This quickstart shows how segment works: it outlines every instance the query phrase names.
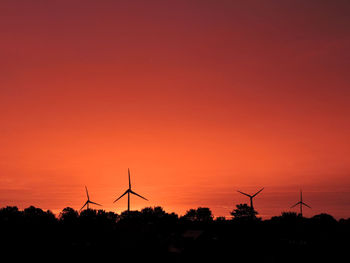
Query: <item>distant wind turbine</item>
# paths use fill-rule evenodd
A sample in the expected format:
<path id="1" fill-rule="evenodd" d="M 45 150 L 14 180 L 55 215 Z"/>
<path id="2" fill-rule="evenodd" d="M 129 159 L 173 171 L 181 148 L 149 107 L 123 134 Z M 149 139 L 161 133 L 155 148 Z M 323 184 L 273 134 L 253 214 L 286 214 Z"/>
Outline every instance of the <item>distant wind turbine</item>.
<path id="1" fill-rule="evenodd" d="M 81 211 L 86 205 L 88 210 L 89 208 L 89 204 L 93 204 L 96 205 L 101 206 L 103 205 L 90 201 L 90 200 L 87 187 L 85 186 L 87 196 L 87 200 L 86 202 L 80 210 Z"/>
<path id="2" fill-rule="evenodd" d="M 300 189 L 300 201 L 296 203 L 296 204 L 291 207 L 292 208 L 293 208 L 298 205 L 300 205 L 300 215 L 303 216 L 302 209 L 303 205 L 309 208 L 311 208 L 310 206 L 303 202 L 302 196 L 302 192 Z"/>
<path id="3" fill-rule="evenodd" d="M 112 203 L 115 203 L 116 202 L 126 194 L 128 194 L 128 212 L 130 212 L 130 194 L 133 194 L 143 199 L 148 201 L 148 199 L 147 199 L 142 196 L 138 194 L 133 191 L 132 192 L 131 186 L 130 175 L 130 171 L 128 167 L 129 186 L 129 187 L 125 192 L 124 194 L 123 194 Z"/>
<path id="4" fill-rule="evenodd" d="M 237 191 L 240 193 L 249 197 L 250 199 L 250 206 L 253 210 L 254 209 L 253 206 L 253 198 L 259 194 L 264 188 L 261 189 L 253 195 L 251 195 L 244 193 L 240 191 Z"/>

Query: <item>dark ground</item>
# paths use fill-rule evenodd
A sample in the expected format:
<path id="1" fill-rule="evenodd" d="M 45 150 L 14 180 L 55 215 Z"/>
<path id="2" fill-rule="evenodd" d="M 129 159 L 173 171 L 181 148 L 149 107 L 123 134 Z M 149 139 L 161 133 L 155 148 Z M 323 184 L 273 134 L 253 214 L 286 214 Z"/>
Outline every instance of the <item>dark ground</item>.
<path id="1" fill-rule="evenodd" d="M 78 261 L 117 262 L 125 260 L 132 261 L 163 262 L 196 262 L 207 261 L 218 262 L 222 261 L 229 262 L 349 262 L 350 248 L 350 219 L 337 221 L 328 215 L 322 214 L 309 219 L 294 215 L 286 215 L 263 221 L 259 220 L 199 220 L 193 221 L 187 218 L 179 218 L 173 214 L 162 213 L 158 214 L 151 210 L 146 213 L 134 212 L 120 216 L 102 211 L 88 210 L 79 214 L 71 210 L 57 218 L 51 213 L 32 207 L 20 212 L 12 207 L 0 209 L 1 253 L 2 257 L 9 257 L 11 262 L 27 260 L 48 261 L 57 260 L 63 262 Z"/>

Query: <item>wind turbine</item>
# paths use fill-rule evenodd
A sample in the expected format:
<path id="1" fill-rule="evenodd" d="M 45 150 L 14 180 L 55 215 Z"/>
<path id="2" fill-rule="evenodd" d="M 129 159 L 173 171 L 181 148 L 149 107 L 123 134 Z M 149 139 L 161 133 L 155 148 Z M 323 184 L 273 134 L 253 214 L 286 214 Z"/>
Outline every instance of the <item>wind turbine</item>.
<path id="1" fill-rule="evenodd" d="M 302 192 L 300 189 L 300 201 L 296 203 L 296 204 L 291 207 L 292 208 L 293 208 L 298 205 L 300 205 L 300 213 L 301 217 L 303 216 L 302 211 L 302 207 L 303 205 L 309 208 L 311 208 L 310 206 L 303 202 L 302 196 Z"/>
<path id="2" fill-rule="evenodd" d="M 130 171 L 128 167 L 129 186 L 129 187 L 125 192 L 124 194 L 123 194 L 112 203 L 114 203 L 124 196 L 126 194 L 128 194 L 128 212 L 130 212 L 130 194 L 133 194 L 143 199 L 148 201 L 148 199 L 147 199 L 142 196 L 138 194 L 133 191 L 132 192 L 131 186 L 130 175 Z"/>
<path id="3" fill-rule="evenodd" d="M 83 206 L 79 211 L 81 211 L 86 205 L 87 207 L 88 210 L 89 208 L 89 204 L 94 204 L 96 205 L 101 206 L 103 205 L 90 201 L 90 200 L 87 187 L 85 186 L 87 196 L 87 200 L 85 204 Z"/>
<path id="4" fill-rule="evenodd" d="M 254 209 L 253 206 L 253 198 L 259 194 L 264 188 L 261 189 L 253 195 L 251 195 L 244 193 L 240 191 L 237 191 L 240 193 L 249 197 L 250 199 L 250 206 L 253 210 Z"/>

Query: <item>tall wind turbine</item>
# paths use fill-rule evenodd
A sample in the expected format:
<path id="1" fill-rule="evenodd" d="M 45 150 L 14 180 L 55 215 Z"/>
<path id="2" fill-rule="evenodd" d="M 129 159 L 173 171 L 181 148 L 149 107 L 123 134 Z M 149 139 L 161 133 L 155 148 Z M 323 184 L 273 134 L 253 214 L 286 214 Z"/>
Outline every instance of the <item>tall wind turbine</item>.
<path id="1" fill-rule="evenodd" d="M 89 208 L 89 204 L 93 204 L 96 205 L 101 206 L 103 205 L 90 201 L 90 200 L 87 187 L 85 186 L 87 196 L 87 200 L 86 202 L 80 210 L 81 211 L 86 205 L 88 210 Z"/>
<path id="2" fill-rule="evenodd" d="M 253 195 L 251 195 L 244 193 L 240 191 L 237 191 L 240 193 L 249 197 L 250 199 L 250 206 L 253 210 L 254 209 L 253 206 L 253 198 L 259 194 L 264 188 L 261 189 Z"/>
<path id="3" fill-rule="evenodd" d="M 300 213 L 301 217 L 303 216 L 302 211 L 302 209 L 303 205 L 309 208 L 311 208 L 310 206 L 303 202 L 302 196 L 302 192 L 300 189 L 300 201 L 296 203 L 296 204 L 291 207 L 292 208 L 293 208 L 298 205 L 300 205 Z"/>
<path id="4" fill-rule="evenodd" d="M 124 194 L 123 194 L 112 203 L 114 203 L 124 196 L 126 194 L 128 194 L 128 212 L 130 212 L 130 194 L 133 194 L 143 199 L 148 201 L 148 199 L 147 199 L 142 196 L 138 194 L 133 191 L 132 192 L 131 186 L 130 175 L 130 171 L 128 167 L 129 186 L 129 187 L 125 192 Z"/>

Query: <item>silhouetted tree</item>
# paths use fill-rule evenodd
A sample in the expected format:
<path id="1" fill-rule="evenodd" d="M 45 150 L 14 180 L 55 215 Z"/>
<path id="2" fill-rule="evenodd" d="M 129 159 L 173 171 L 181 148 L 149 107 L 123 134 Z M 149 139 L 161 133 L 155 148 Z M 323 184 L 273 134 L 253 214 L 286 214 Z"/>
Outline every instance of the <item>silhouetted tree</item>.
<path id="1" fill-rule="evenodd" d="M 84 209 L 86 210 L 82 210 L 79 215 L 79 219 L 96 219 L 97 214 L 97 210 L 93 209 Z"/>
<path id="2" fill-rule="evenodd" d="M 121 221 L 125 221 L 126 220 L 130 222 L 134 222 L 142 220 L 142 213 L 139 211 L 126 211 L 128 210 L 121 212 L 120 219 Z"/>
<path id="3" fill-rule="evenodd" d="M 246 204 L 238 204 L 237 206 L 236 204 L 236 209 L 235 209 L 230 213 L 233 217 L 234 219 L 239 220 L 252 220 L 259 219 L 255 216 L 259 213 Z"/>
<path id="4" fill-rule="evenodd" d="M 12 223 L 10 224 L 17 222 L 22 219 L 23 213 L 21 210 L 20 212 L 16 206 L 8 206 L 4 208 L 1 208 L 0 211 L 0 218 L 1 222 L 6 223 Z"/>
<path id="5" fill-rule="evenodd" d="M 169 220 L 177 221 L 179 218 L 178 214 L 177 214 L 173 212 L 169 214 L 166 215 L 168 216 Z"/>
<path id="6" fill-rule="evenodd" d="M 120 216 L 116 213 L 109 211 L 111 212 L 107 212 L 106 217 L 107 215 L 108 220 L 112 222 L 117 222 L 119 220 Z"/>
<path id="7" fill-rule="evenodd" d="M 149 221 L 157 221 L 161 220 L 166 216 L 166 212 L 164 211 L 162 207 L 158 206 L 159 207 L 146 207 L 141 210 L 142 216 L 144 220 Z"/>
<path id="8" fill-rule="evenodd" d="M 214 220 L 217 222 L 222 222 L 226 221 L 226 218 L 223 216 L 219 216 L 221 217 L 218 217 Z"/>
<path id="9" fill-rule="evenodd" d="M 143 219 L 147 221 L 159 222 L 161 222 L 159 221 L 171 223 L 169 222 L 175 222 L 178 218 L 178 216 L 174 213 L 169 214 L 165 212 L 163 208 L 159 206 L 155 206 L 157 207 L 147 207 L 142 209 L 141 211 Z"/>
<path id="10" fill-rule="evenodd" d="M 187 211 L 185 215 L 182 217 L 185 219 L 191 221 L 208 222 L 213 220 L 213 215 L 210 209 L 205 207 L 200 207 L 196 209 L 191 209 Z"/>
<path id="11" fill-rule="evenodd" d="M 198 208 L 197 209 L 197 220 L 203 222 L 208 222 L 213 220 L 213 215 L 210 209 L 206 207 L 200 207 Z"/>
<path id="12" fill-rule="evenodd" d="M 281 215 L 282 218 L 287 218 L 285 219 L 293 218 L 297 218 L 301 216 L 297 213 L 295 212 L 282 212 Z"/>
<path id="13" fill-rule="evenodd" d="M 49 210 L 46 211 L 46 212 L 39 208 L 33 207 L 35 206 L 31 206 L 29 207 L 24 209 L 24 213 L 23 213 L 25 221 L 28 223 L 37 224 L 42 224 L 44 225 L 57 222 L 56 221 L 56 219 L 53 213 Z"/>
<path id="14" fill-rule="evenodd" d="M 97 211 L 96 218 L 99 222 L 101 224 L 108 224 L 110 225 L 116 223 L 118 218 L 119 218 L 119 215 L 114 213 L 115 212 L 107 212 L 104 210 L 101 209 Z"/>
<path id="15" fill-rule="evenodd" d="M 321 213 L 321 214 L 316 215 L 311 218 L 312 221 L 316 223 L 327 224 L 327 225 L 336 224 L 337 222 L 337 221 L 334 217 L 330 215 L 325 213 Z"/>
<path id="16" fill-rule="evenodd" d="M 275 216 L 271 218 L 271 221 L 274 222 L 282 223 L 287 224 L 294 224 L 298 222 L 302 222 L 303 221 L 303 217 L 299 214 L 295 212 L 282 212 L 280 216 Z"/>
<path id="17" fill-rule="evenodd" d="M 181 218 L 191 221 L 196 221 L 196 216 L 197 214 L 195 209 L 191 209 L 189 210 L 188 210 L 184 216 Z"/>
<path id="18" fill-rule="evenodd" d="M 63 209 L 59 216 L 59 221 L 63 223 L 72 224 L 77 223 L 79 215 L 77 211 L 70 207 L 67 207 Z"/>
<path id="19" fill-rule="evenodd" d="M 162 207 L 158 206 L 153 208 L 151 207 L 146 207 L 141 210 L 141 212 L 143 215 L 144 216 L 160 218 L 165 216 L 166 214 Z"/>
<path id="20" fill-rule="evenodd" d="M 350 218 L 344 219 L 346 218 L 341 218 L 340 220 L 339 218 L 339 223 L 343 225 L 349 225 L 350 227 Z"/>

